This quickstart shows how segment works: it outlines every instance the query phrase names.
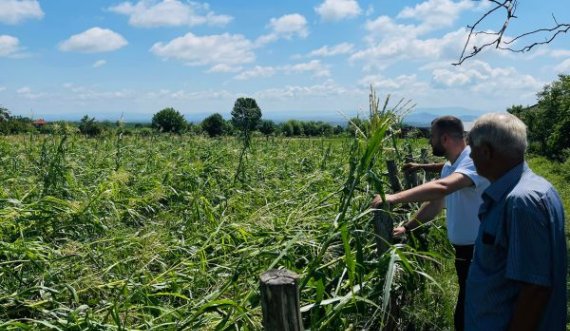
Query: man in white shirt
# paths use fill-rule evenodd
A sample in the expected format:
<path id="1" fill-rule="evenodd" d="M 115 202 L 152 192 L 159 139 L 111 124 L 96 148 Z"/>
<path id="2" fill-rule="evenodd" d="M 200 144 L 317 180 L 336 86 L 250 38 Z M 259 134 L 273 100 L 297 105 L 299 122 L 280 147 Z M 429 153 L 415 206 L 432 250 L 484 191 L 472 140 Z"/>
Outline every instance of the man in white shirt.
<path id="1" fill-rule="evenodd" d="M 479 223 L 478 215 L 479 207 L 482 203 L 481 194 L 489 184 L 486 179 L 478 175 L 470 157 L 470 147 L 465 143 L 463 124 L 458 118 L 451 116 L 443 116 L 432 121 L 430 142 L 434 156 L 444 156 L 447 160 L 442 169 L 440 179 L 428 182 L 408 190 L 386 195 L 386 201 L 390 204 L 413 202 L 424 202 L 414 217 L 402 226 L 393 228 L 394 236 L 400 236 L 431 220 L 440 213 L 443 208 L 447 208 L 446 219 L 448 238 L 453 245 L 456 253 L 455 264 L 459 286 L 458 298 L 454 316 L 455 330 L 464 330 L 464 307 L 466 278 L 473 255 L 473 246 L 478 233 Z M 382 203 L 381 195 L 376 195 L 372 203 L 372 207 L 379 207 Z"/>

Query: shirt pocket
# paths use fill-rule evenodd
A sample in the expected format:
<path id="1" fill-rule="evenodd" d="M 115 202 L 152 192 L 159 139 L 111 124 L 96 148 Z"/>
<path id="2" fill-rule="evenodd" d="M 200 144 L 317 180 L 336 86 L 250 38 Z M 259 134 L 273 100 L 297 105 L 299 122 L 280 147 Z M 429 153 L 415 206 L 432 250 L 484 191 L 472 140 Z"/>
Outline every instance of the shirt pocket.
<path id="1" fill-rule="evenodd" d="M 481 225 L 480 238 L 478 238 L 479 242 L 476 248 L 476 253 L 479 264 L 486 272 L 497 272 L 505 267 L 507 250 L 504 240 L 501 240 L 501 231 L 499 222 L 483 222 Z"/>

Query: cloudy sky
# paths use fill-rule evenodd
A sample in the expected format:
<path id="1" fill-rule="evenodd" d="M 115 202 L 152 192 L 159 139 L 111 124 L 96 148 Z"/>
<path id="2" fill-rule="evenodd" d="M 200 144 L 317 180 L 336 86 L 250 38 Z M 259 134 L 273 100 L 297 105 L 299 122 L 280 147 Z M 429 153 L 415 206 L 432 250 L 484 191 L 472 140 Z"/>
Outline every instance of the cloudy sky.
<path id="1" fill-rule="evenodd" d="M 458 107 L 482 111 L 502 111 L 514 104 L 533 105 L 538 91 L 561 73 L 570 73 L 570 35 L 564 35 L 549 44 L 523 54 L 494 50 L 483 52 L 459 66 L 452 65 L 459 57 L 467 36 L 466 26 L 475 22 L 491 6 L 489 1 L 455 0 L 398 1 L 388 0 L 299 0 L 277 1 L 243 0 L 214 0 L 207 2 L 176 0 L 110 1 L 46 0 L 0 0 L 0 105 L 19 115 L 52 118 L 79 118 L 86 114 L 101 119 L 150 119 L 153 114 L 166 107 L 173 107 L 190 118 L 216 112 L 228 115 L 237 97 L 255 97 L 265 117 L 299 117 L 366 112 L 369 86 L 373 85 L 381 97 L 391 93 L 393 100 L 411 99 L 419 109 Z M 570 3 L 566 0 L 539 1 L 519 0 L 518 19 L 512 21 L 505 38 L 540 27 L 549 27 L 554 24 L 553 15 L 559 22 L 570 23 Z M 484 28 L 501 27 L 503 16 L 490 16 Z"/>

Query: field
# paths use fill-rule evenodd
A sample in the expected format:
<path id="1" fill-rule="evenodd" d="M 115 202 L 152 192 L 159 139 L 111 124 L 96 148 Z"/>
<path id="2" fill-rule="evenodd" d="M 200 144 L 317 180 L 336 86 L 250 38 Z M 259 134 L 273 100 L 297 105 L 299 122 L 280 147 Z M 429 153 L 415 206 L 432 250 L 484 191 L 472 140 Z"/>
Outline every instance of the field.
<path id="1" fill-rule="evenodd" d="M 381 257 L 376 254 L 372 214 L 367 211 L 372 196 L 379 189 L 389 191 L 384 160 L 403 162 L 402 150 L 411 149 L 415 157 L 426 142 L 421 140 L 394 141 L 387 135 L 360 141 L 353 138 L 254 138 L 248 150 L 238 138 L 213 139 L 180 135 L 82 137 L 78 135 L 35 135 L 5 136 L 0 141 L 0 329 L 5 330 L 230 330 L 261 330 L 259 275 L 272 268 L 285 268 L 300 274 L 301 303 L 305 327 L 314 330 L 376 329 L 390 323 L 400 328 L 451 329 L 456 287 L 450 249 L 441 217 L 422 236 L 395 246 Z M 558 172 L 542 159 L 530 160 L 538 173 L 546 172 L 562 194 L 568 211 L 570 195 L 567 185 L 570 166 L 562 164 Z M 414 205 L 393 210 L 397 222 L 418 207 Z"/>

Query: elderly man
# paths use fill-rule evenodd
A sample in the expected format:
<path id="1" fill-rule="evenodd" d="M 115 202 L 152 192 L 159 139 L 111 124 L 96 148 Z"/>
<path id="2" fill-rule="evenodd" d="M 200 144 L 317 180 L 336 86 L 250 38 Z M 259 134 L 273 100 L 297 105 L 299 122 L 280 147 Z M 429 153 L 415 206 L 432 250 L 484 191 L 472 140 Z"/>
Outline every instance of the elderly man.
<path id="1" fill-rule="evenodd" d="M 458 297 L 454 317 L 455 330 L 463 330 L 465 286 L 469 267 L 473 254 L 473 245 L 478 232 L 479 222 L 477 215 L 481 201 L 481 194 L 488 185 L 488 181 L 477 174 L 472 161 L 469 156 L 470 148 L 465 144 L 463 124 L 458 118 L 451 116 L 443 116 L 432 121 L 430 142 L 435 156 L 444 156 L 448 160 L 441 170 L 441 178 L 408 190 L 385 196 L 386 200 L 389 204 L 408 202 L 424 202 L 416 215 L 402 227 L 396 227 L 393 231 L 395 236 L 399 236 L 417 227 L 423 223 L 431 221 L 445 206 L 447 210 L 446 217 L 448 238 L 455 248 L 455 264 L 459 286 Z M 372 207 L 376 207 L 382 203 L 381 197 L 377 194 L 372 203 Z"/>
<path id="2" fill-rule="evenodd" d="M 477 120 L 468 136 L 472 159 L 479 174 L 492 182 L 483 194 L 483 203 L 478 214 L 481 222 L 475 246 L 474 258 L 467 278 L 465 330 L 566 330 L 567 298 L 566 280 L 567 268 L 567 254 L 564 227 L 564 213 L 562 204 L 556 191 L 548 181 L 532 172 L 524 160 L 524 154 L 527 146 L 526 125 L 515 116 L 505 113 L 485 114 Z"/>

